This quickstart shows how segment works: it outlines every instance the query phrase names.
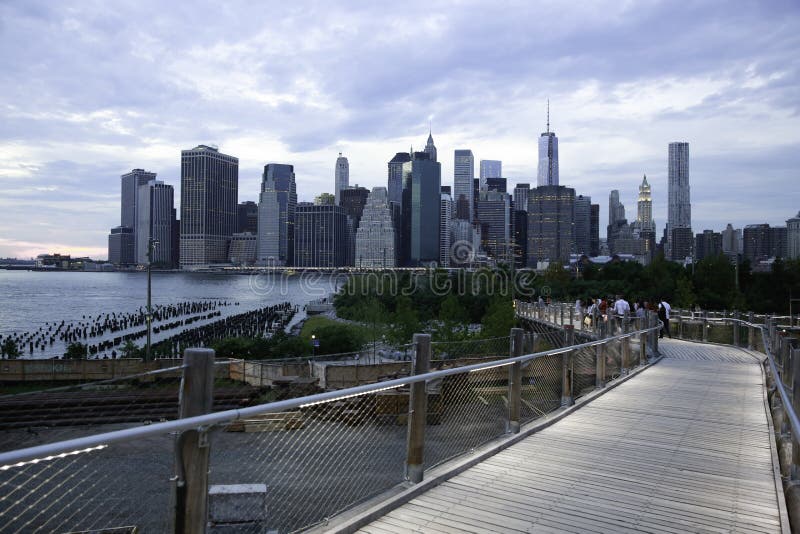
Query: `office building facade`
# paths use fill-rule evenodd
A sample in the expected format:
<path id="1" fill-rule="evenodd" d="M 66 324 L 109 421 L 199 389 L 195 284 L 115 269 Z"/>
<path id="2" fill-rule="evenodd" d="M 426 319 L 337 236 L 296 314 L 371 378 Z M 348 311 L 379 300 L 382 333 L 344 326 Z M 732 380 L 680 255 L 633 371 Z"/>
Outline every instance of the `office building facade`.
<path id="1" fill-rule="evenodd" d="M 528 217 L 528 266 L 537 267 L 538 262 L 568 262 L 573 247 L 575 190 L 562 186 L 541 186 L 532 190 L 529 202 Z"/>
<path id="2" fill-rule="evenodd" d="M 229 262 L 234 265 L 241 266 L 251 266 L 255 264 L 257 259 L 257 237 L 255 233 L 247 232 L 233 233 L 229 250 Z"/>
<path id="3" fill-rule="evenodd" d="M 335 185 L 334 202 L 336 205 L 340 205 L 340 197 L 341 191 L 349 187 L 349 163 L 347 158 L 343 156 L 341 152 L 340 152 L 335 165 Z"/>
<path id="4" fill-rule="evenodd" d="M 477 219 L 481 227 L 482 247 L 488 256 L 500 261 L 510 261 L 512 243 L 511 238 L 511 203 L 510 196 L 504 192 L 482 190 L 477 203 Z"/>
<path id="5" fill-rule="evenodd" d="M 117 266 L 130 266 L 134 264 L 136 260 L 135 253 L 134 229 L 129 227 L 120 226 L 112 228 L 108 237 L 108 261 Z"/>
<path id="6" fill-rule="evenodd" d="M 440 198 L 439 251 L 439 266 L 445 268 L 450 265 L 450 258 L 452 239 L 451 241 L 450 222 L 452 219 L 453 204 L 451 196 L 449 193 L 442 192 Z"/>
<path id="7" fill-rule="evenodd" d="M 248 232 L 254 235 L 257 233 L 258 223 L 258 203 L 251 201 L 238 203 L 237 212 L 237 218 L 236 233 Z"/>
<path id="8" fill-rule="evenodd" d="M 550 131 L 549 112 L 549 104 L 548 102 L 547 125 L 547 130 L 540 135 L 538 142 L 538 165 L 537 186 L 559 186 L 559 173 L 558 140 L 556 134 Z"/>
<path id="9" fill-rule="evenodd" d="M 575 199 L 574 215 L 575 243 L 575 253 L 579 255 L 585 255 L 589 256 L 591 253 L 591 197 L 579 195 Z"/>
<path id="10" fill-rule="evenodd" d="M 156 179 L 157 173 L 146 171 L 142 169 L 133 169 L 131 172 L 121 175 L 121 209 L 120 226 L 131 228 L 133 232 L 134 247 L 137 247 L 136 240 L 137 209 L 138 191 L 139 187 Z"/>
<path id="11" fill-rule="evenodd" d="M 425 152 L 415 152 L 410 162 L 403 165 L 403 192 L 402 207 L 401 266 L 424 266 L 440 261 L 439 244 L 441 189 L 441 164 L 430 160 Z"/>
<path id="12" fill-rule="evenodd" d="M 136 243 L 136 262 L 140 265 L 146 265 L 150 262 L 161 267 L 173 267 L 172 241 L 173 231 L 173 222 L 175 215 L 173 186 L 154 180 L 146 184 L 139 186 L 137 202 L 137 219 L 135 232 L 138 237 Z M 148 247 L 151 237 L 153 241 L 152 257 L 148 261 Z"/>
<path id="13" fill-rule="evenodd" d="M 265 166 L 262 178 L 261 192 L 259 202 L 258 241 L 258 262 L 274 266 L 284 266 L 291 265 L 294 257 L 295 213 L 297 205 L 297 199 L 295 175 L 293 166 L 286 164 L 270 163 Z"/>
<path id="14" fill-rule="evenodd" d="M 403 165 L 411 160 L 411 155 L 407 152 L 398 152 L 388 164 L 388 179 L 387 184 L 388 198 L 389 202 L 396 203 L 398 207 L 402 204 L 403 175 Z"/>
<path id="15" fill-rule="evenodd" d="M 486 180 L 489 178 L 498 178 L 502 177 L 502 162 L 498 160 L 480 160 L 479 165 L 479 171 L 480 189 L 487 189 L 487 184 Z"/>
<path id="16" fill-rule="evenodd" d="M 668 144 L 668 211 L 667 234 L 667 258 L 675 260 L 684 260 L 683 254 L 685 248 L 673 246 L 674 229 L 681 228 L 689 229 L 689 235 L 691 235 L 691 211 L 689 173 L 689 142 L 674 142 Z M 686 232 L 679 232 L 678 235 L 685 237 Z"/>
<path id="17" fill-rule="evenodd" d="M 395 230 L 391 212 L 387 189 L 383 187 L 374 187 L 367 198 L 355 236 L 355 266 L 359 268 L 394 268 L 396 264 L 396 254 L 395 250 L 396 242 Z"/>
<path id="18" fill-rule="evenodd" d="M 296 207 L 294 250 L 294 259 L 293 264 L 298 267 L 313 268 L 331 268 L 345 266 L 347 261 L 347 217 L 344 210 L 341 206 L 327 205 L 311 205 L 304 203 Z"/>
<path id="19" fill-rule="evenodd" d="M 181 217 L 180 260 L 181 268 L 189 269 L 198 268 L 218 263 L 227 263 L 229 242 L 236 227 L 238 196 L 238 158 L 221 153 L 217 148 L 203 145 L 181 151 Z"/>
<path id="20" fill-rule="evenodd" d="M 800 211 L 796 216 L 791 218 L 786 221 L 787 235 L 787 259 L 800 259 Z"/>
<path id="21" fill-rule="evenodd" d="M 454 157 L 454 202 L 456 213 L 456 218 L 472 221 L 474 214 L 474 205 L 473 201 L 474 193 L 474 157 L 471 150 L 464 149 L 462 150 L 455 150 Z"/>
<path id="22" fill-rule="evenodd" d="M 523 211 L 527 212 L 528 206 L 528 201 L 531 189 L 529 183 L 518 183 L 513 190 L 513 199 L 514 209 L 518 211 Z"/>

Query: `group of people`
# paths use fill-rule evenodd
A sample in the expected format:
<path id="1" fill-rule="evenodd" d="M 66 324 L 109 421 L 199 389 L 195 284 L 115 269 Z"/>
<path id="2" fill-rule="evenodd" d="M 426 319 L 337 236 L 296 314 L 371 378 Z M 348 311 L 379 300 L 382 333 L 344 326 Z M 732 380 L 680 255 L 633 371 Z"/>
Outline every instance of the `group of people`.
<path id="1" fill-rule="evenodd" d="M 577 299 L 575 303 L 575 314 L 578 321 L 583 323 L 585 327 L 590 328 L 594 325 L 594 320 L 605 320 L 609 316 L 614 319 L 618 330 L 621 331 L 623 319 L 627 316 L 631 318 L 642 319 L 646 318 L 648 311 L 657 312 L 659 319 L 662 323 L 662 328 L 659 337 L 663 338 L 664 334 L 671 338 L 669 326 L 669 319 L 671 308 L 665 298 L 650 301 L 644 300 L 634 301 L 632 307 L 630 302 L 621 295 L 616 295 L 616 297 L 600 298 Z"/>

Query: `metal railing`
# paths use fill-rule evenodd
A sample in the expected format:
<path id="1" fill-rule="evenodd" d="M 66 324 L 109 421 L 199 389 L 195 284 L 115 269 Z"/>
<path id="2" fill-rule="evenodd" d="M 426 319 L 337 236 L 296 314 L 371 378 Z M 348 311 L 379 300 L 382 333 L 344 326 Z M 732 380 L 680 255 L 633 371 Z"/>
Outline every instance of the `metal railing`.
<path id="1" fill-rule="evenodd" d="M 429 372 L 433 353 L 429 334 L 415 334 L 412 346 L 413 376 L 232 410 L 209 413 L 214 371 L 213 352 L 209 349 L 186 350 L 181 387 L 181 419 L 128 428 L 0 453 L 0 531 L 60 530 L 71 531 L 137 526 L 141 532 L 199 532 L 208 525 L 244 524 L 285 533 L 307 528 L 402 483 L 421 482 L 427 470 L 496 439 L 519 432 L 521 425 L 573 403 L 575 399 L 656 356 L 657 325 L 574 345 L 574 330 L 565 324 L 567 346 L 526 354 L 532 338 L 520 329 L 513 329 L 506 343 L 508 358 Z"/>

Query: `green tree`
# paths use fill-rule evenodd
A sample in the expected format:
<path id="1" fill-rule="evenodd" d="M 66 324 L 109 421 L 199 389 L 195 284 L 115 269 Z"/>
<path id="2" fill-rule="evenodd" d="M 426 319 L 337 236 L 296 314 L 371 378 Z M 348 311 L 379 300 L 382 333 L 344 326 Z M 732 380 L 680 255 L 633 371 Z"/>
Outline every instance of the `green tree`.
<path id="1" fill-rule="evenodd" d="M 87 355 L 87 345 L 79 342 L 73 342 L 68 345 L 64 357 L 66 359 L 86 359 Z"/>
<path id="2" fill-rule="evenodd" d="M 469 318 L 463 307 L 459 303 L 457 298 L 451 293 L 445 299 L 441 305 L 438 318 L 438 326 L 435 333 L 437 340 L 444 341 L 453 341 L 458 339 L 464 335 L 467 330 Z"/>
<path id="3" fill-rule="evenodd" d="M 7 338 L 3 341 L 0 352 L 4 355 L 9 359 L 15 359 L 19 357 L 21 353 L 15 340 Z"/>
<path id="4" fill-rule="evenodd" d="M 395 311 L 392 318 L 393 327 L 389 329 L 389 337 L 391 341 L 400 344 L 410 343 L 414 333 L 419 333 L 421 330 L 421 324 L 417 313 L 413 306 L 410 298 L 405 295 L 400 295 L 397 299 L 397 303 Z"/>
<path id="5" fill-rule="evenodd" d="M 142 357 L 142 350 L 134 343 L 130 340 L 127 340 L 120 349 L 121 358 L 138 358 Z"/>
<path id="6" fill-rule="evenodd" d="M 703 309 L 718 310 L 732 308 L 736 299 L 735 282 L 735 268 L 725 256 L 721 254 L 716 256 L 704 258 L 695 267 L 695 272 L 692 283 L 697 290 L 697 302 Z"/>
<path id="7" fill-rule="evenodd" d="M 510 335 L 510 331 L 516 321 L 513 306 L 509 299 L 502 298 L 498 298 L 493 299 L 482 322 L 481 336 L 486 337 L 501 337 Z"/>
<path id="8" fill-rule="evenodd" d="M 675 295 L 674 297 L 675 303 L 679 308 L 690 308 L 696 303 L 696 298 L 691 280 L 690 280 L 684 276 L 682 276 L 677 279 Z"/>

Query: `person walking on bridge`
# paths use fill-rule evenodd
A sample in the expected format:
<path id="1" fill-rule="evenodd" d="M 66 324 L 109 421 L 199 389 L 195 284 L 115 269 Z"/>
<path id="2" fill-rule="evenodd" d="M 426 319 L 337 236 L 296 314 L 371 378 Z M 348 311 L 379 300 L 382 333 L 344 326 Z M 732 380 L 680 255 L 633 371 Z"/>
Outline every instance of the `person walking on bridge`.
<path id="1" fill-rule="evenodd" d="M 659 338 L 663 338 L 665 331 L 667 335 L 671 340 L 670 326 L 669 322 L 670 316 L 670 312 L 671 308 L 669 304 L 662 298 L 659 304 L 658 309 L 658 316 L 663 324 L 661 332 L 660 330 Z"/>
<path id="2" fill-rule="evenodd" d="M 617 295 L 615 301 L 613 305 L 613 310 L 615 315 L 617 319 L 617 328 L 620 333 L 623 328 L 623 323 L 626 313 L 629 314 L 630 312 L 630 306 L 628 302 L 621 295 Z"/>

